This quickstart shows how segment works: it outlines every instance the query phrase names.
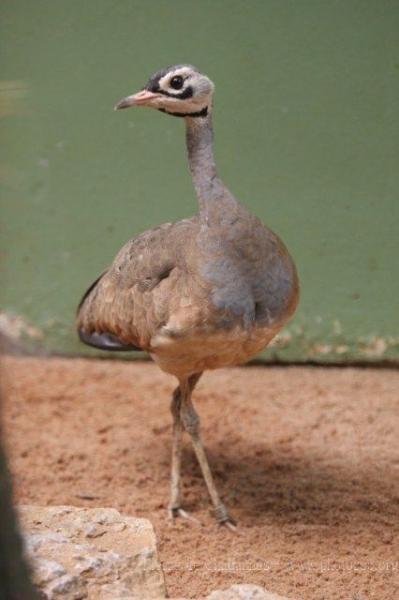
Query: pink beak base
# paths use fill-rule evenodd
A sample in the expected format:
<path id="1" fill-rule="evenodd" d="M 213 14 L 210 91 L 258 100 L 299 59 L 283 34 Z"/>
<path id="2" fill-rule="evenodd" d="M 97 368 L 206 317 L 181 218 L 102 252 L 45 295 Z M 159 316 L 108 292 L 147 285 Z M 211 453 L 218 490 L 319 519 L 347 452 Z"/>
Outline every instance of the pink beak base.
<path id="1" fill-rule="evenodd" d="M 114 110 L 122 109 L 134 106 L 146 105 L 150 101 L 154 99 L 159 97 L 160 95 L 152 92 L 148 90 L 143 90 L 133 95 L 128 96 L 119 101 L 115 106 Z"/>

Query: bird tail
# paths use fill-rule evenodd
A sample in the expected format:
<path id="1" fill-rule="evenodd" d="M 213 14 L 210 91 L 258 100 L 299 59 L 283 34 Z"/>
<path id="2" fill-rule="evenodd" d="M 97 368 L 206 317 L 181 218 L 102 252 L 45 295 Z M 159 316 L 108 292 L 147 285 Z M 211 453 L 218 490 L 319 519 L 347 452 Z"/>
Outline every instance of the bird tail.
<path id="1" fill-rule="evenodd" d="M 94 331 L 90 333 L 86 333 L 82 328 L 78 328 L 78 333 L 80 340 L 87 345 L 99 349 L 109 351 L 117 351 L 121 352 L 126 351 L 138 351 L 142 349 L 132 344 L 126 344 L 119 340 L 118 337 L 110 333 L 98 333 Z"/>
<path id="2" fill-rule="evenodd" d="M 87 309 L 90 314 L 90 302 L 89 297 L 96 287 L 107 271 L 104 271 L 90 286 L 82 297 L 77 309 L 77 327 L 80 340 L 87 345 L 99 349 L 106 351 L 113 351 L 117 352 L 130 351 L 138 351 L 142 349 L 135 345 L 122 342 L 115 334 L 108 332 L 98 332 L 93 329 L 90 324 L 90 318 L 87 323 Z M 89 305 L 85 304 L 88 299 Z"/>

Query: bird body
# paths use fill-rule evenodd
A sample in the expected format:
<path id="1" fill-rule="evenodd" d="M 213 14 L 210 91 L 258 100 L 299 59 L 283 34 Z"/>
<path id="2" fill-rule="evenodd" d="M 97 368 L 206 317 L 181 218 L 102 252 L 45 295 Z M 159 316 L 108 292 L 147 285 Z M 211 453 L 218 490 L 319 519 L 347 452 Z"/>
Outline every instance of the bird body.
<path id="1" fill-rule="evenodd" d="M 217 496 L 203 452 L 194 440 L 198 435 L 197 427 L 192 434 L 190 422 L 198 420 L 190 400 L 193 387 L 204 370 L 240 364 L 248 361 L 268 344 L 294 312 L 298 301 L 299 286 L 295 266 L 283 242 L 256 217 L 248 212 L 225 187 L 217 173 L 213 155 L 213 132 L 211 118 L 213 83 L 192 66 L 179 65 L 161 71 L 153 76 L 142 91 L 121 101 L 116 108 L 138 105 L 151 106 L 169 114 L 184 117 L 186 122 L 186 140 L 190 169 L 200 209 L 196 216 L 149 230 L 130 241 L 121 249 L 110 267 L 88 290 L 82 300 L 78 310 L 77 325 L 82 341 L 101 348 L 122 350 L 142 349 L 148 352 L 163 370 L 177 377 L 180 384 L 175 393 L 172 408 L 175 436 L 172 457 L 172 509 L 180 510 L 179 481 L 181 432 L 185 430 L 190 433 L 220 522 L 232 522 Z"/>
<path id="2" fill-rule="evenodd" d="M 112 265 L 97 283 L 82 305 L 79 315 L 79 328 L 98 333 L 111 333 L 125 345 L 133 345 L 150 353 L 162 369 L 177 376 L 246 362 L 263 349 L 281 328 L 295 308 L 297 290 L 290 257 L 275 235 L 265 228 L 256 218 L 246 215 L 229 216 L 229 239 L 223 239 L 226 222 L 215 225 L 203 224 L 198 217 L 160 226 L 141 235 L 126 244 L 117 255 Z"/>

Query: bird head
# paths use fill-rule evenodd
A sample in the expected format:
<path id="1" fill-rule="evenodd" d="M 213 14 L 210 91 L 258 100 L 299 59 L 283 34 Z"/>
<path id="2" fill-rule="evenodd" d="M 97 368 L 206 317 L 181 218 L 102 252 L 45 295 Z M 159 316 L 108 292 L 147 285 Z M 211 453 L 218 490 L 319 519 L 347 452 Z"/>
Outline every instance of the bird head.
<path id="1" fill-rule="evenodd" d="M 144 88 L 137 93 L 124 98 L 116 104 L 115 110 L 136 106 L 153 108 L 174 116 L 183 117 L 189 117 L 206 116 L 211 107 L 214 88 L 213 82 L 191 65 L 175 65 L 157 72 L 149 80 Z"/>

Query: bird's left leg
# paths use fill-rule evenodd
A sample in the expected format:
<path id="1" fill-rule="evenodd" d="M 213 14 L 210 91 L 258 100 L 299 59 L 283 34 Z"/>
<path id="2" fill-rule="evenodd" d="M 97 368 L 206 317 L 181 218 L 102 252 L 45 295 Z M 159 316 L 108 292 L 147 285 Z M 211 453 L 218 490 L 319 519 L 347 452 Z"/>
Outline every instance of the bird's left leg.
<path id="1" fill-rule="evenodd" d="M 205 451 L 200 435 L 200 419 L 192 404 L 191 397 L 193 389 L 199 378 L 196 374 L 188 379 L 180 382 L 180 388 L 182 392 L 180 414 L 182 423 L 185 430 L 189 433 L 197 459 L 200 465 L 214 508 L 215 517 L 220 524 L 225 524 L 230 528 L 235 530 L 235 524 L 221 500 L 215 485 L 211 472 Z"/>
<path id="2" fill-rule="evenodd" d="M 182 394 L 180 385 L 174 390 L 170 409 L 173 419 L 173 430 L 172 453 L 170 500 L 169 507 L 169 514 L 172 519 L 179 516 L 199 523 L 199 521 L 181 508 L 181 473 L 182 451 L 182 438 L 184 430 L 180 415 Z"/>
<path id="3" fill-rule="evenodd" d="M 180 417 L 181 397 L 181 391 L 179 386 L 174 390 L 170 409 L 171 409 L 173 420 L 173 430 L 172 453 L 171 478 L 171 492 L 169 508 L 170 516 L 174 517 L 178 515 L 181 509 L 180 505 L 181 501 L 180 496 L 180 476 L 181 468 L 182 440 L 183 428 Z"/>

